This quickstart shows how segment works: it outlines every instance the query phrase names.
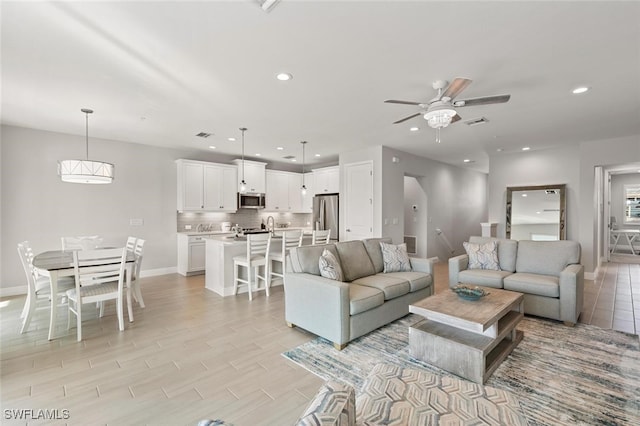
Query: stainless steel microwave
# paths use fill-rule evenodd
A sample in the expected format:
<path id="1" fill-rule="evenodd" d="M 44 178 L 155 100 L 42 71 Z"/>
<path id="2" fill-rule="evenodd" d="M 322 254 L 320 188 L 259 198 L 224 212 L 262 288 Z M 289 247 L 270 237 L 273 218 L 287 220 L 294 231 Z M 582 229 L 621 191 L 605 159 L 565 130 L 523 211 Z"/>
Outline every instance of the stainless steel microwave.
<path id="1" fill-rule="evenodd" d="M 253 209 L 265 209 L 265 194 L 261 193 L 238 193 L 238 208 Z"/>

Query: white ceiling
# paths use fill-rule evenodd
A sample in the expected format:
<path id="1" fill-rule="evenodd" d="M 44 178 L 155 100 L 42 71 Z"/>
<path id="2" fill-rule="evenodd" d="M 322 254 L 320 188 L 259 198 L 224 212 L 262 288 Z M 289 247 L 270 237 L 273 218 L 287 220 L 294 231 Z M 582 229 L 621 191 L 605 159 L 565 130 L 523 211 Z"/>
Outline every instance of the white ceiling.
<path id="1" fill-rule="evenodd" d="M 601 2 L 325 1 L 283 0 L 268 14 L 253 0 L 235 1 L 153 2 L 3 2 L 1 11 L 2 97 L 2 123 L 80 135 L 86 131 L 81 107 L 96 110 L 89 122 L 89 136 L 171 147 L 208 150 L 214 144 L 217 152 L 240 155 L 240 127 L 246 127 L 246 154 L 252 158 L 258 151 L 268 161 L 287 161 L 281 157 L 294 154 L 301 161 L 301 140 L 307 140 L 307 163 L 336 162 L 339 152 L 379 145 L 487 172 L 489 156 L 501 148 L 507 153 L 528 145 L 533 149 L 640 134 L 640 2 Z M 420 116 L 396 126 L 391 123 L 416 111 L 416 107 L 382 103 L 386 99 L 425 101 L 433 97 L 432 81 L 466 76 L 474 81 L 457 99 L 511 93 L 509 103 L 458 109 L 463 120 L 442 130 L 442 144 L 435 143 L 435 133 Z M 484 116 L 490 122 L 470 128 L 463 121 Z M 570 91 L 581 84 L 592 87 L 588 93 L 574 96 Z M 284 71 L 294 75 L 290 82 L 277 81 L 274 75 Z M 207 140 L 193 136 L 202 131 L 214 133 Z M 409 132 L 410 126 L 420 126 L 419 132 Z M 463 165 L 465 157 L 475 162 Z"/>

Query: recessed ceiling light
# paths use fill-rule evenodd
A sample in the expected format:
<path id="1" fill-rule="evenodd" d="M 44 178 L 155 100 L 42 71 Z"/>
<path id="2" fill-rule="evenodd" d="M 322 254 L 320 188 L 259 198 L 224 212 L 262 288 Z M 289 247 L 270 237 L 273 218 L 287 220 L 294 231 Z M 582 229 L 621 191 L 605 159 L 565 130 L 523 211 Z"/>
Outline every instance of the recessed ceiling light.
<path id="1" fill-rule="evenodd" d="M 579 94 L 587 92 L 590 88 L 585 86 L 580 86 L 582 87 L 578 87 L 574 89 L 573 89 L 572 93 L 575 94 Z"/>
<path id="2" fill-rule="evenodd" d="M 522 151 L 526 151 L 530 150 L 530 147 L 524 147 L 523 146 Z"/>
<path id="3" fill-rule="evenodd" d="M 523 192 L 522 197 L 527 197 L 528 196 L 525 192 L 524 194 Z"/>
<path id="4" fill-rule="evenodd" d="M 285 148 L 281 147 L 278 147 L 275 149 L 279 150 L 283 150 Z"/>
<path id="5" fill-rule="evenodd" d="M 293 77 L 291 74 L 287 73 L 280 73 L 276 75 L 276 78 L 281 81 L 287 81 L 292 79 Z"/>
<path id="6" fill-rule="evenodd" d="M 320 154 L 315 154 L 315 157 L 319 157 L 322 155 Z"/>
<path id="7" fill-rule="evenodd" d="M 497 148 L 496 151 L 498 152 L 502 152 L 503 150 L 503 148 Z"/>
<path id="8" fill-rule="evenodd" d="M 463 161 L 464 163 L 468 163 L 472 161 L 469 159 L 464 159 Z"/>
<path id="9" fill-rule="evenodd" d="M 296 158 L 292 158 L 291 160 L 292 162 L 296 162 L 297 161 Z"/>
<path id="10" fill-rule="evenodd" d="M 541 214 L 541 211 L 536 211 L 536 214 Z"/>
<path id="11" fill-rule="evenodd" d="M 255 156 L 259 156 L 258 157 L 262 155 L 260 153 L 256 153 Z"/>
<path id="12" fill-rule="evenodd" d="M 210 149 L 216 149 L 216 147 L 214 146 L 209 146 Z"/>
<path id="13" fill-rule="evenodd" d="M 413 132 L 417 131 L 420 129 L 417 127 L 411 127 L 409 130 Z"/>
<path id="14" fill-rule="evenodd" d="M 237 140 L 236 139 L 235 137 L 229 137 L 228 140 L 229 141 L 233 142 Z"/>

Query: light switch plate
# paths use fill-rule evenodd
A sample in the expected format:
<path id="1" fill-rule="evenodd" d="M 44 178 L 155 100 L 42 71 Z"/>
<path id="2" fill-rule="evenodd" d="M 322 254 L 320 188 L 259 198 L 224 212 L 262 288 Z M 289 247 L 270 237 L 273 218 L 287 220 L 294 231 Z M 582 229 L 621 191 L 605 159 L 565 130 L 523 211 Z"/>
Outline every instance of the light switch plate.
<path id="1" fill-rule="evenodd" d="M 130 220 L 130 226 L 143 226 L 144 222 L 144 220 L 140 218 L 133 218 L 131 219 Z"/>

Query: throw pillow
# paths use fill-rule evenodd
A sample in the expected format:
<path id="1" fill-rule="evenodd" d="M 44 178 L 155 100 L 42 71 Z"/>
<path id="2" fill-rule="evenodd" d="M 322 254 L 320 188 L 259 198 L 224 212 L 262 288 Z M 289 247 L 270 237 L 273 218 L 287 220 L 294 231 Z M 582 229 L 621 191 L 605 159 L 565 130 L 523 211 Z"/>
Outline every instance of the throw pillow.
<path id="1" fill-rule="evenodd" d="M 412 270 L 405 243 L 399 245 L 395 245 L 381 242 L 380 243 L 384 266 L 383 273 L 394 272 L 403 272 Z"/>
<path id="2" fill-rule="evenodd" d="M 320 275 L 326 278 L 339 281 L 343 281 L 344 280 L 341 266 L 335 255 L 326 249 L 324 249 L 319 259 L 319 265 Z"/>
<path id="3" fill-rule="evenodd" d="M 464 242 L 463 245 L 469 258 L 469 264 L 468 269 L 500 270 L 497 249 L 497 242 L 493 241 L 483 243 L 474 243 Z"/>

